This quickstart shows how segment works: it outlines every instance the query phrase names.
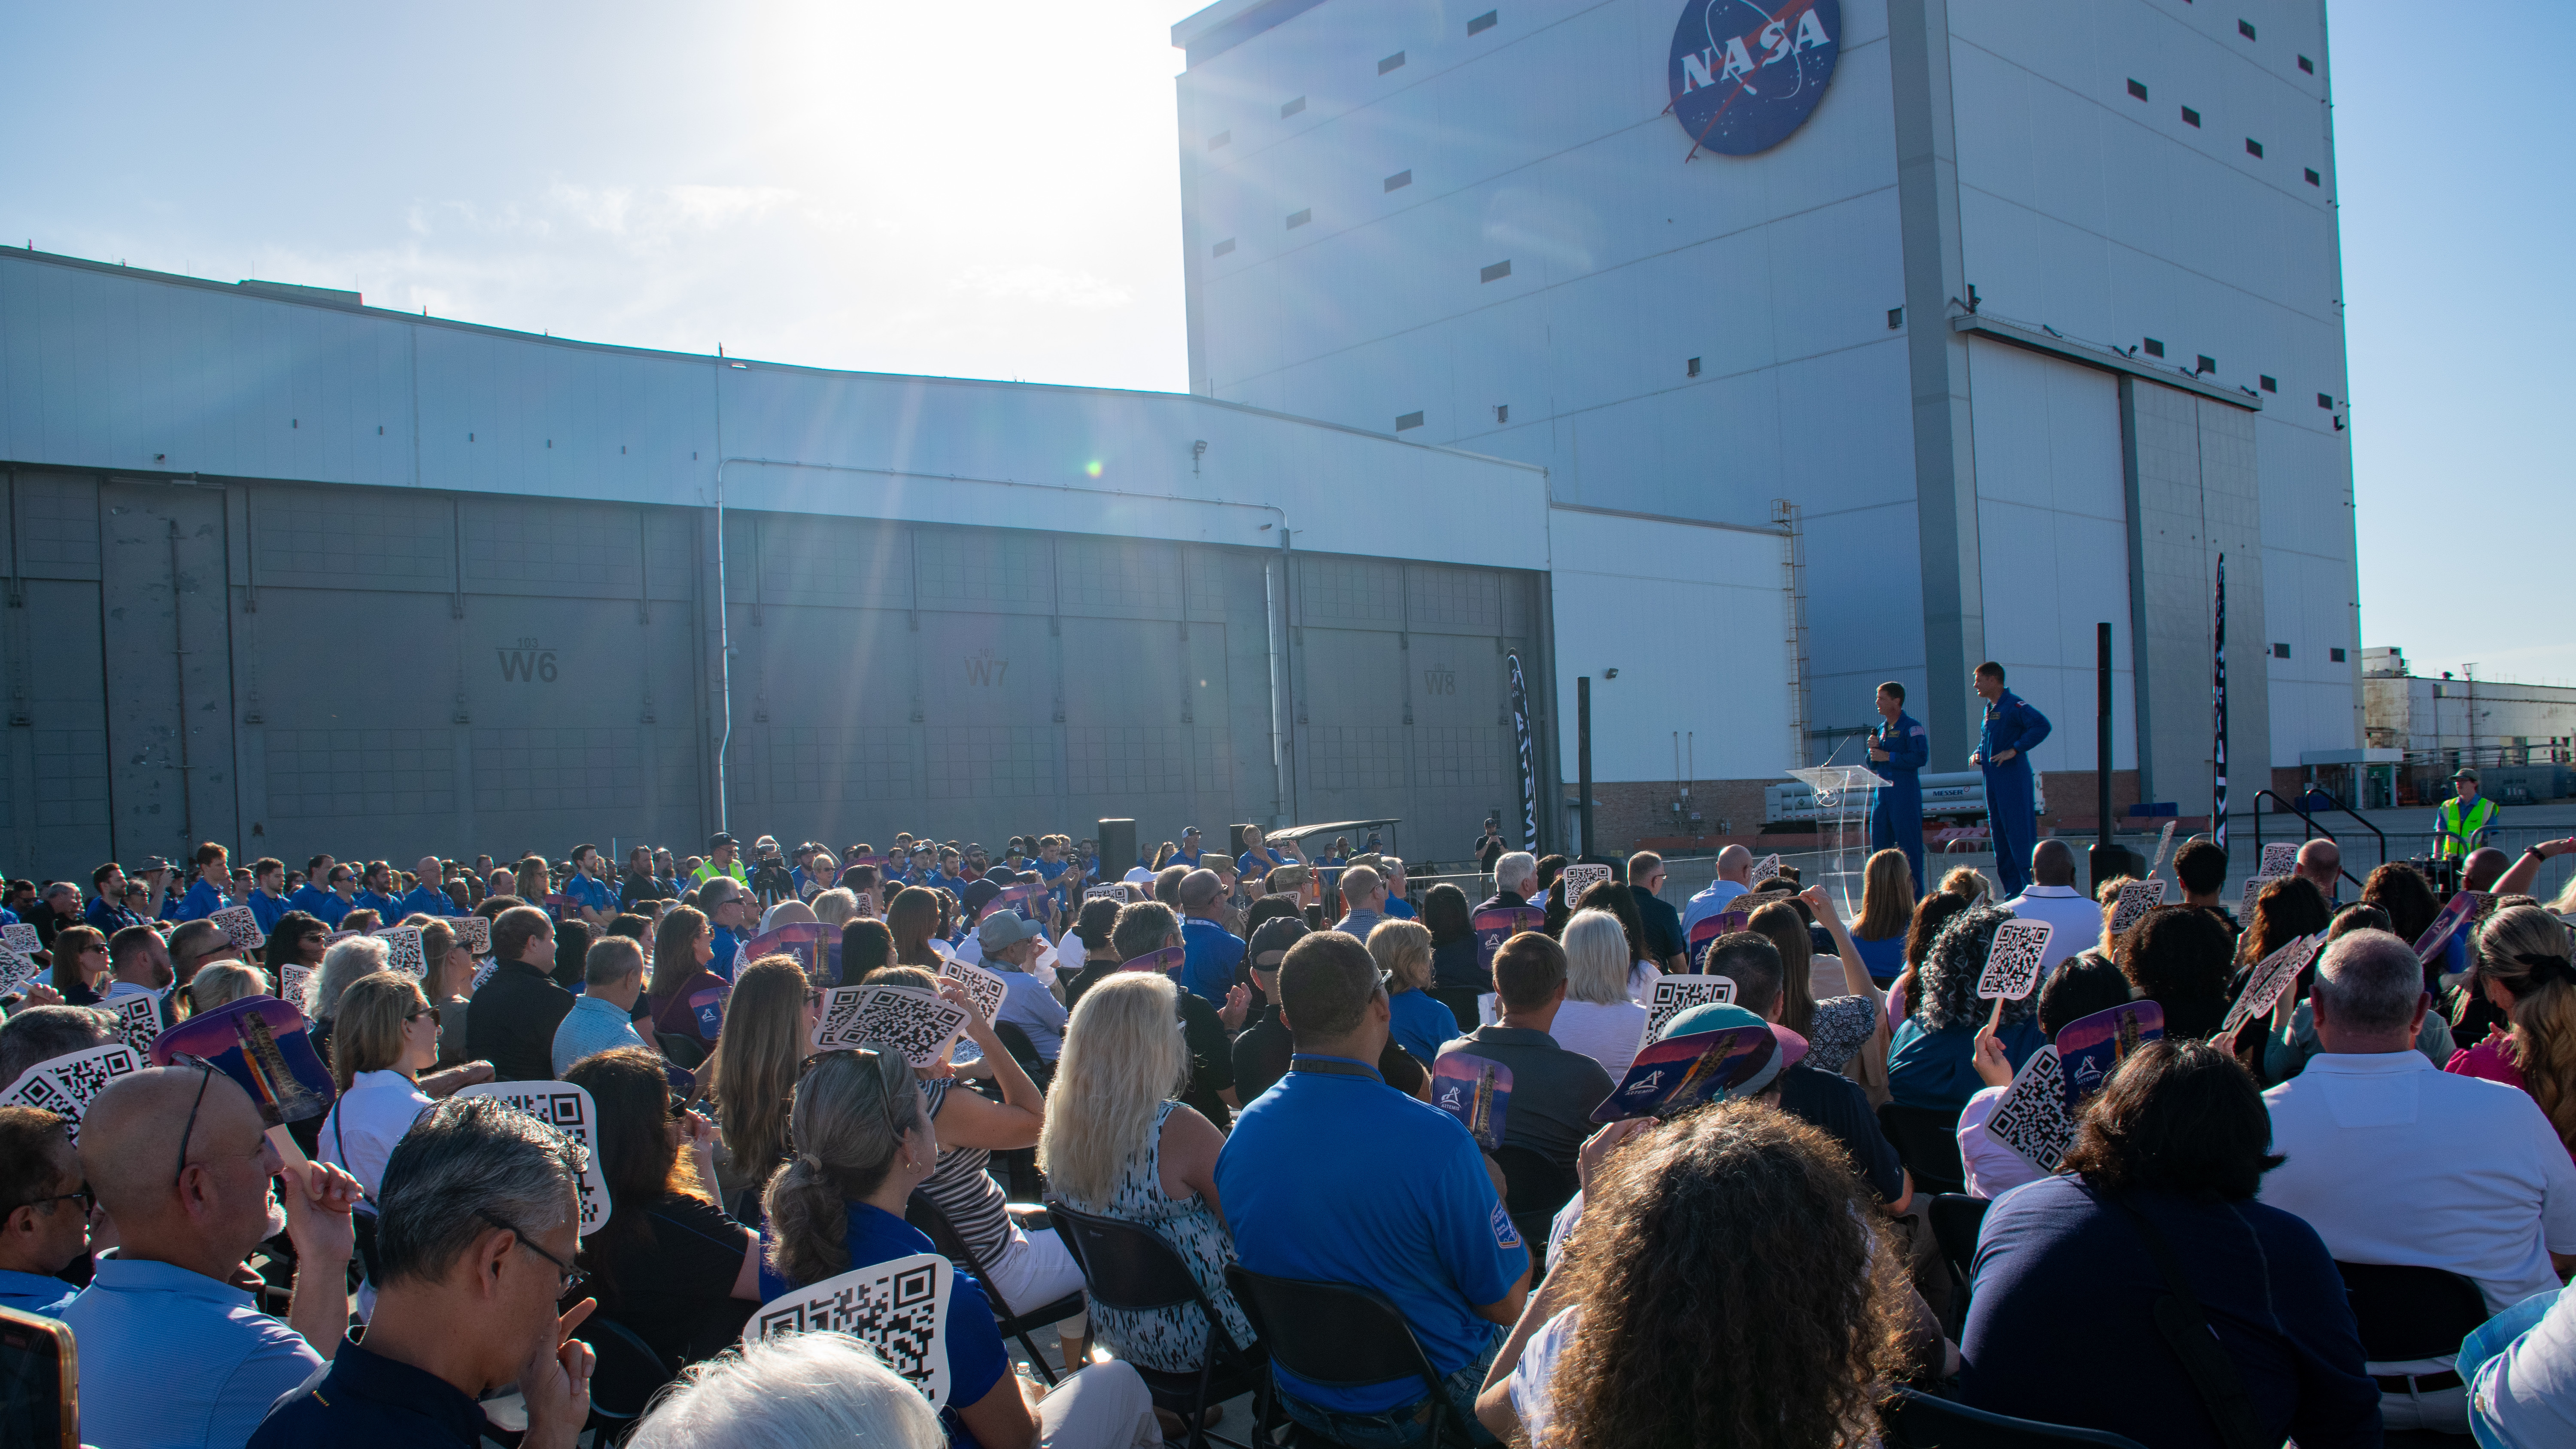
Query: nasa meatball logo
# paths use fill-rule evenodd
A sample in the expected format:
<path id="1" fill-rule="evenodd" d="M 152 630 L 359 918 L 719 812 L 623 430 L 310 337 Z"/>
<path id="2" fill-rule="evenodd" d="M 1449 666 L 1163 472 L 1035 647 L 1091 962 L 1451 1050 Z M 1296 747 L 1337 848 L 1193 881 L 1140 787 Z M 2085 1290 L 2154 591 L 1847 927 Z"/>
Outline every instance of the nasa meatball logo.
<path id="1" fill-rule="evenodd" d="M 1784 141 L 1802 125 L 1821 98 L 1835 67 L 1841 34 L 1839 0 L 1776 0 L 1768 7 L 1745 0 L 1687 0 L 1677 27 L 1668 66 L 1672 113 L 1693 139 L 1693 156 L 1701 149 L 1735 156 L 1755 155 Z"/>

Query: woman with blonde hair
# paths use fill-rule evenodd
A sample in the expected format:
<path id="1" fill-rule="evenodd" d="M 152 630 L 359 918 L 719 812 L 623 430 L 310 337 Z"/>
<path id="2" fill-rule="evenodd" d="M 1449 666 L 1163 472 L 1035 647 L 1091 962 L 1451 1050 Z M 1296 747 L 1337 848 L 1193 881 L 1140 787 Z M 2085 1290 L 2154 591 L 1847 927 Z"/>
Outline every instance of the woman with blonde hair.
<path id="1" fill-rule="evenodd" d="M 515 873 L 515 893 L 528 904 L 543 907 L 552 891 L 548 866 L 542 858 L 532 854 L 523 857 L 517 865 Z"/>
<path id="2" fill-rule="evenodd" d="M 389 957 L 389 944 L 381 937 L 362 935 L 340 940 L 326 950 L 320 970 L 311 977 L 302 1009 L 316 1036 L 318 1044 L 327 1043 L 342 994 L 359 978 L 386 970 Z"/>
<path id="3" fill-rule="evenodd" d="M 192 1014 L 200 1014 L 248 996 L 271 994 L 266 972 L 235 960 L 208 964 L 199 970 L 185 989 Z"/>
<path id="4" fill-rule="evenodd" d="M 1946 873 L 1940 886 L 1943 892 L 1955 895 L 1973 906 L 1987 897 L 1991 886 L 1984 875 L 1972 867 L 1959 866 Z"/>
<path id="5" fill-rule="evenodd" d="M 1458 1034 L 1452 1012 L 1427 993 L 1432 980 L 1432 948 L 1429 930 L 1413 920 L 1386 919 L 1374 926 L 1364 942 L 1380 971 L 1388 975 L 1387 989 L 1390 994 L 1390 1035 L 1397 1044 L 1427 1066 L 1436 1060 L 1441 1046 Z"/>
<path id="6" fill-rule="evenodd" d="M 453 1066 L 468 1059 L 468 1015 L 477 963 L 453 926 L 443 921 L 433 921 L 421 927 L 424 960 L 428 963 L 425 995 L 441 1012 L 439 1066 Z"/>
<path id="7" fill-rule="evenodd" d="M 1850 929 L 1850 937 L 1872 980 L 1883 988 L 1894 981 L 1905 969 L 1907 940 L 1916 902 L 1911 865 L 1902 851 L 1891 848 L 1875 852 L 1866 862 L 1862 909 Z"/>
<path id="8" fill-rule="evenodd" d="M 1650 1012 L 1629 993 L 1632 967 L 1627 930 L 1616 915 L 1600 909 L 1583 909 L 1571 915 L 1559 939 L 1567 960 L 1565 997 L 1547 1033 L 1563 1048 L 1597 1060 L 1615 1083 L 1628 1070 L 1642 1044 Z"/>
<path id="9" fill-rule="evenodd" d="M 1176 985 L 1158 973 L 1130 972 L 1106 977 L 1085 994 L 1072 1015 L 1038 1146 L 1038 1161 L 1056 1195 L 1077 1211 L 1137 1224 L 1158 1234 L 1176 1250 L 1239 1346 L 1254 1342 L 1253 1329 L 1226 1285 L 1225 1268 L 1236 1260 L 1213 1173 L 1224 1138 L 1204 1116 L 1176 1098 L 1190 1074 L 1186 1042 L 1172 1027 L 1178 1001 Z M 1206 1357 L 1206 1322 L 1193 1305 L 1133 1313 L 1103 1307 L 1094 1308 L 1098 1332 L 1122 1359 L 1165 1372 L 1195 1372 Z"/>
<path id="10" fill-rule="evenodd" d="M 812 899 L 811 908 L 818 921 L 837 929 L 845 925 L 858 914 L 858 900 L 855 892 L 842 886 L 819 891 Z"/>
<path id="11" fill-rule="evenodd" d="M 345 988 L 338 1000 L 330 1067 L 338 1095 L 320 1130 L 318 1159 L 346 1169 L 364 1189 L 372 1205 L 392 1149 L 433 1100 L 419 1085 L 419 1074 L 437 1062 L 439 1014 L 407 974 L 382 970 L 361 976 Z"/>
<path id="12" fill-rule="evenodd" d="M 2510 1018 L 2510 1030 L 2493 1029 L 2486 1039 L 2449 1057 L 2446 1071 L 2520 1087 L 2534 1099 L 2571 1152 L 2576 1157 L 2576 961 L 2571 961 L 2571 932 L 2567 926 L 2539 906 L 2517 905 L 2498 911 L 2476 932 L 2474 980 L 2488 1001 Z"/>
<path id="13" fill-rule="evenodd" d="M 913 1193 L 930 1178 L 940 1155 L 931 1117 L 901 1052 L 861 1048 L 823 1053 L 795 1085 L 790 1120 L 796 1153 L 770 1180 L 764 1198 L 769 1229 L 767 1258 L 760 1269 L 760 1302 L 859 1268 L 937 1250 L 931 1240 L 904 1218 Z M 949 1371 L 949 1401 L 942 1415 L 951 1443 L 1048 1444 L 1070 1449 L 1117 1449 L 1160 1442 L 1150 1394 L 1132 1366 L 1113 1360 L 1088 1364 L 1044 1396 L 1015 1374 L 996 1327 L 999 1306 L 974 1273 L 955 1272 L 939 1345 Z"/>
<path id="14" fill-rule="evenodd" d="M 820 1011 L 819 997 L 795 959 L 768 955 L 745 966 L 722 1006 L 722 1030 L 700 1080 L 707 1083 L 724 1147 L 716 1162 L 718 1194 L 742 1221 L 757 1223 L 758 1193 L 790 1151 L 787 1129 L 789 1098 Z"/>

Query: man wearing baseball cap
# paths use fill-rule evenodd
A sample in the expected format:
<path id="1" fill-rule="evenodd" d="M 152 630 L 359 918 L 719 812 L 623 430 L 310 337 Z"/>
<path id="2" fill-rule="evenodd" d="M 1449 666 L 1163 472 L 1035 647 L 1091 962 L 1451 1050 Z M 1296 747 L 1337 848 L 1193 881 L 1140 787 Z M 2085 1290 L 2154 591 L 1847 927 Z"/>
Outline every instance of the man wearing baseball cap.
<path id="1" fill-rule="evenodd" d="M 2456 794 L 2437 805 L 2433 849 L 2436 860 L 2458 861 L 2482 844 L 2496 823 L 2498 811 L 2494 801 L 2481 797 L 2479 775 L 2475 769 L 2463 767 L 2452 776 Z"/>
<path id="2" fill-rule="evenodd" d="M 984 915 L 975 932 L 985 967 L 1000 974 L 1008 989 L 1003 1005 L 995 1018 L 995 1024 L 1015 1024 L 1024 1031 L 1044 1062 L 1051 1066 L 1060 1054 L 1069 1012 L 1051 990 L 1028 970 L 1045 945 L 1044 933 L 1038 925 L 1012 910 L 993 910 Z"/>
<path id="3" fill-rule="evenodd" d="M 1174 862 L 1187 865 L 1194 869 L 1199 868 L 1203 863 L 1202 833 L 1199 827 L 1192 825 L 1185 828 L 1174 857 Z"/>
<path id="4" fill-rule="evenodd" d="M 737 841 L 729 834 L 720 832 L 711 837 L 709 842 L 710 856 L 691 873 L 688 883 L 691 889 L 701 888 L 709 879 L 719 875 L 730 877 L 738 883 L 748 884 L 748 873 L 739 861 Z"/>

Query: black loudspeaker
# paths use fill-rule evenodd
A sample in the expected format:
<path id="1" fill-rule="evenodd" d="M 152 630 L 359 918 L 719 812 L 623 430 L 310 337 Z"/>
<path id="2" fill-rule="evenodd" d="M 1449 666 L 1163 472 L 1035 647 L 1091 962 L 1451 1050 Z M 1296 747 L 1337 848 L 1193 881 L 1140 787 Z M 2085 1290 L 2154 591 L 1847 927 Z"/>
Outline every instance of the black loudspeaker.
<path id="1" fill-rule="evenodd" d="M 1104 882 L 1113 882 L 1123 877 L 1128 870 L 1137 864 L 1136 823 L 1133 819 L 1102 819 L 1097 822 L 1097 839 L 1099 843 L 1100 877 Z"/>
<path id="2" fill-rule="evenodd" d="M 1250 848 L 1244 832 L 1258 827 L 1249 824 L 1232 824 L 1227 827 L 1227 853 L 1229 857 L 1238 860 Z"/>

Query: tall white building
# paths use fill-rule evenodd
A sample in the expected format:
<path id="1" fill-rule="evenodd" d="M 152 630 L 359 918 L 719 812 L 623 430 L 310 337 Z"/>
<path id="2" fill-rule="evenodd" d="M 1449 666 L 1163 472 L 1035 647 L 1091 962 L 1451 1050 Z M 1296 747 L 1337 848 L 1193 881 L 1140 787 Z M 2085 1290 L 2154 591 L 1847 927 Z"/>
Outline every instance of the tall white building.
<path id="1" fill-rule="evenodd" d="M 2034 756 L 2042 771 L 2094 771 L 2096 621 L 2113 623 L 2118 792 L 2205 815 L 2211 798 L 2213 585 L 2224 553 L 2235 808 L 2307 755 L 2359 745 L 2358 617 L 2326 23 L 2322 0 L 1787 0 L 1768 11 L 1739 0 L 1222 0 L 1175 26 L 1192 388 L 1210 396 L 1545 466 L 1554 507 L 1760 527 L 1785 497 L 1802 513 L 1805 718 L 1819 759 L 1836 728 L 1869 723 L 1871 685 L 1895 678 L 1934 737 L 1933 768 L 1961 769 L 1975 741 L 1971 667 L 1991 657 L 2058 728 Z M 1777 631 L 1646 607 L 1609 623 L 1658 669 L 1723 672 Z M 1664 775 L 1635 750 L 1602 766 L 1606 794 Z M 1561 718 L 1588 660 L 1559 620 Z M 2091 815 L 2089 777 L 2056 801 L 2060 814 Z M 1615 718 L 1625 682 L 1595 681 L 1595 710 Z M 1672 528 L 1653 547 L 1689 552 L 1704 531 Z"/>

